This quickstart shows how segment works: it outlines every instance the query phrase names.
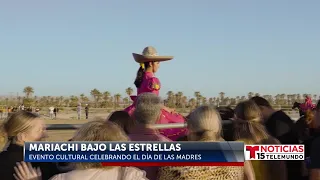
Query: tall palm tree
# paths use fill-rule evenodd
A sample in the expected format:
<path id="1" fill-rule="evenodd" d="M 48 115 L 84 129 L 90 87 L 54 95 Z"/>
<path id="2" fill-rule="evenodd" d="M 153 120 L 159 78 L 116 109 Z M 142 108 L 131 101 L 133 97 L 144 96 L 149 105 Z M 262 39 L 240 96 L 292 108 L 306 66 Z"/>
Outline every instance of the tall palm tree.
<path id="1" fill-rule="evenodd" d="M 195 96 L 197 102 L 197 106 L 201 105 L 200 104 L 200 103 L 202 96 L 200 92 L 199 91 L 195 91 L 197 92 L 194 92 L 194 96 Z"/>
<path id="2" fill-rule="evenodd" d="M 72 95 L 71 97 L 70 95 L 70 103 L 72 107 L 73 107 L 77 106 L 79 102 L 79 98 L 76 96 Z"/>
<path id="3" fill-rule="evenodd" d="M 190 100 L 189 98 L 189 105 L 190 109 L 192 109 L 196 107 L 197 105 L 197 100 L 195 98 L 191 98 Z"/>
<path id="4" fill-rule="evenodd" d="M 100 99 L 102 95 L 100 91 L 99 90 L 95 88 L 96 89 L 91 90 L 91 92 L 90 93 L 93 98 L 94 98 L 95 102 L 95 107 L 97 107 Z"/>
<path id="5" fill-rule="evenodd" d="M 126 97 L 124 98 L 123 99 L 123 103 L 127 105 L 129 104 L 129 99 L 130 98 Z"/>
<path id="6" fill-rule="evenodd" d="M 103 95 L 103 100 L 107 107 L 110 105 L 110 101 L 111 93 L 108 91 L 103 92 L 103 93 L 102 97 Z"/>
<path id="7" fill-rule="evenodd" d="M 223 101 L 225 97 L 225 93 L 224 92 L 220 92 L 219 94 L 221 102 L 222 101 Z"/>
<path id="8" fill-rule="evenodd" d="M 82 93 L 81 95 L 80 93 L 80 101 L 83 102 L 84 102 L 84 97 L 86 96 Z"/>
<path id="9" fill-rule="evenodd" d="M 167 93 L 168 99 L 173 97 L 174 94 L 173 91 L 168 91 Z"/>
<path id="10" fill-rule="evenodd" d="M 29 98 L 31 94 L 35 93 L 34 92 L 34 89 L 30 86 L 26 86 L 23 90 L 23 91 L 25 94 L 27 98 Z"/>
<path id="11" fill-rule="evenodd" d="M 207 104 L 207 98 L 206 97 L 202 97 L 202 104 L 205 105 Z"/>
<path id="12" fill-rule="evenodd" d="M 18 103 L 19 104 L 20 104 L 22 99 L 22 97 L 20 96 L 17 97 Z"/>
<path id="13" fill-rule="evenodd" d="M 67 97 L 65 100 L 64 98 L 64 105 L 67 107 L 71 106 L 70 105 L 70 101 Z"/>
<path id="14" fill-rule="evenodd" d="M 174 104 L 175 99 L 174 92 L 172 91 L 168 91 L 167 94 L 167 105 L 170 107 L 174 107 L 174 106 L 175 102 Z"/>
<path id="15" fill-rule="evenodd" d="M 253 92 L 249 92 L 248 95 L 248 99 L 251 99 L 253 97 L 254 93 Z"/>
<path id="16" fill-rule="evenodd" d="M 210 97 L 208 101 L 209 105 L 214 105 L 214 98 Z"/>
<path id="17" fill-rule="evenodd" d="M 130 87 L 129 87 L 125 90 L 127 95 L 130 96 L 133 94 L 133 89 Z"/>
<path id="18" fill-rule="evenodd" d="M 64 98 L 65 97 L 61 96 L 57 99 L 59 99 L 59 106 L 61 106 L 63 102 Z"/>
<path id="19" fill-rule="evenodd" d="M 126 94 L 130 97 L 133 93 L 134 89 L 133 91 L 133 88 L 129 87 L 126 89 Z M 129 103 L 131 99 L 132 98 L 128 98 L 128 103 L 125 104 L 129 104 Z"/>
<path id="20" fill-rule="evenodd" d="M 114 95 L 115 105 L 117 107 L 118 107 L 120 102 L 121 96 L 122 95 L 118 93 Z"/>
<path id="21" fill-rule="evenodd" d="M 180 104 L 182 104 L 181 100 L 182 102 L 183 92 L 179 91 L 180 92 L 177 92 L 175 96 L 176 96 L 176 104 L 180 109 L 182 105 Z"/>
<path id="22" fill-rule="evenodd" d="M 186 107 L 187 101 L 187 97 L 186 96 L 182 96 L 181 101 L 181 107 L 184 108 Z"/>

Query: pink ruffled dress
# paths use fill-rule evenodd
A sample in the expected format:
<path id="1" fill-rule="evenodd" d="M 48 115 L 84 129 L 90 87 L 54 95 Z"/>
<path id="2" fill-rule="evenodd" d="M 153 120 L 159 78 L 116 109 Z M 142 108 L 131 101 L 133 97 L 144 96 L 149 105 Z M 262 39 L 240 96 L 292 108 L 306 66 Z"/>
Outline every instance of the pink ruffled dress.
<path id="1" fill-rule="evenodd" d="M 315 109 L 316 105 L 312 103 L 312 99 L 310 97 L 306 97 L 305 102 L 300 105 L 300 109 L 304 112 L 308 111 L 306 110 L 311 110 Z"/>
<path id="2" fill-rule="evenodd" d="M 149 92 L 154 93 L 159 96 L 159 91 L 161 87 L 161 85 L 159 79 L 155 77 L 153 73 L 147 71 L 144 75 L 143 80 L 141 86 L 137 89 L 137 93 L 138 95 L 142 93 Z M 171 113 L 163 109 L 162 110 L 161 117 L 159 121 L 156 123 L 160 124 L 179 123 L 184 123 L 185 121 L 184 117 L 181 115 L 177 113 Z M 161 134 L 165 136 L 174 141 L 176 140 L 180 137 L 185 136 L 187 132 L 187 128 L 176 128 L 174 129 L 163 129 L 159 130 Z M 131 96 L 132 101 L 133 99 L 133 104 L 125 109 L 124 111 L 128 112 L 132 117 L 135 108 L 135 104 L 137 96 Z"/>

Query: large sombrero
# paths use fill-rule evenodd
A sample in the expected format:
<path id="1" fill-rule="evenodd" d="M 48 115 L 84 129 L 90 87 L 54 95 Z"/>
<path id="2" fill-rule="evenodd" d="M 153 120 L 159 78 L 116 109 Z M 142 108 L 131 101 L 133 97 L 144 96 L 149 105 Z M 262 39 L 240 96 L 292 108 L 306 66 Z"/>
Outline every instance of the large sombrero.
<path id="1" fill-rule="evenodd" d="M 158 62 L 172 60 L 173 58 L 173 56 L 159 56 L 156 49 L 154 47 L 150 46 L 149 46 L 145 48 L 144 49 L 142 53 L 143 54 L 139 54 L 133 53 L 133 56 L 135 60 L 137 63 L 154 62 Z"/>

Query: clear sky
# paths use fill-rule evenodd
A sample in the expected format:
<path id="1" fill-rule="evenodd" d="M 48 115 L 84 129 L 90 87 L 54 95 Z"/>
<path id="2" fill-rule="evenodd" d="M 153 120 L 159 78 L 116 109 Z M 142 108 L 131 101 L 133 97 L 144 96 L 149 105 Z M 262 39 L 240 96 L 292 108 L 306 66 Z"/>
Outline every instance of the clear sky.
<path id="1" fill-rule="evenodd" d="M 320 0 L 270 0 L 266 1 L 246 0 L 237 1 L 199 0 L 163 0 L 159 1 L 141 0 L 10 0 L 0 0 L 0 76 L 2 80 L 0 84 L 0 94 L 5 95 L 12 92 L 21 94 L 24 87 L 28 85 L 34 87 L 36 96 L 51 95 L 51 96 L 89 94 L 91 89 L 96 88 L 102 91 L 119 92 L 124 95 L 127 87 L 135 88 L 133 82 L 138 66 L 132 58 L 132 52 L 140 53 L 145 46 L 154 45 L 160 54 L 176 56 L 173 61 L 162 63 L 157 75 L 162 83 L 162 96 L 168 91 L 183 91 L 187 96 L 192 96 L 194 91 L 199 91 L 207 97 L 213 97 L 223 90 L 228 96 L 245 95 L 250 91 L 265 94 L 290 93 L 306 93 L 319 94 L 320 62 L 319 58 L 320 40 Z"/>

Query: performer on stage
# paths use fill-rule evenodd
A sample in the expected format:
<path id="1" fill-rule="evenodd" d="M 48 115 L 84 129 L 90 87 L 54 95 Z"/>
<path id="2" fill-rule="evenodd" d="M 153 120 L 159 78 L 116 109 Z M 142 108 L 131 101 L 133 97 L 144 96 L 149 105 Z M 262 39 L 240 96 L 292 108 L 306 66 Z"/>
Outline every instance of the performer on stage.
<path id="1" fill-rule="evenodd" d="M 142 93 L 149 92 L 156 93 L 154 94 L 159 95 L 159 90 L 161 89 L 161 85 L 159 79 L 155 77 L 154 73 L 155 74 L 159 68 L 160 62 L 171 60 L 173 59 L 173 56 L 159 56 L 155 48 L 149 46 L 144 49 L 142 55 L 133 53 L 133 56 L 136 62 L 140 64 L 140 67 L 137 73 L 136 79 L 134 83 L 137 88 L 137 93 L 138 95 Z M 173 109 L 163 106 L 160 121 L 159 119 L 158 124 L 179 123 L 184 123 L 185 121 L 184 117 L 177 113 Z M 160 129 L 160 133 L 174 141 L 178 138 L 187 134 L 186 128 L 180 128 L 178 129 Z M 135 101 L 137 96 L 131 96 L 132 101 L 133 99 L 133 104 L 124 110 L 131 115 L 133 114 Z"/>

